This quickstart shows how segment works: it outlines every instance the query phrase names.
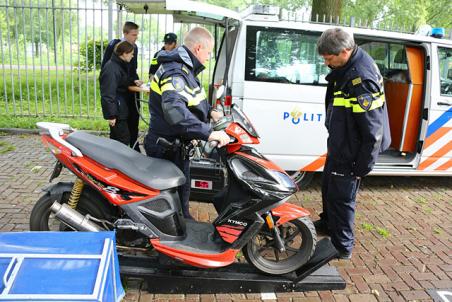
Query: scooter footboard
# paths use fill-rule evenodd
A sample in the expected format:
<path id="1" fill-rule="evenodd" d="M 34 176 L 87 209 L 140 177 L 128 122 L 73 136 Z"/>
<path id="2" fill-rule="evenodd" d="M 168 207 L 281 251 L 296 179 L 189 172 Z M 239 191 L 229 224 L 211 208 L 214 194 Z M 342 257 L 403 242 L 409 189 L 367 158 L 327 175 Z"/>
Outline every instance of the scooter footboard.
<path id="1" fill-rule="evenodd" d="M 287 222 L 298 218 L 305 217 L 310 215 L 309 211 L 299 206 L 293 204 L 287 203 L 283 203 L 283 204 L 271 210 L 272 215 L 275 216 L 279 217 L 279 218 L 276 223 L 276 225 L 281 225 Z"/>

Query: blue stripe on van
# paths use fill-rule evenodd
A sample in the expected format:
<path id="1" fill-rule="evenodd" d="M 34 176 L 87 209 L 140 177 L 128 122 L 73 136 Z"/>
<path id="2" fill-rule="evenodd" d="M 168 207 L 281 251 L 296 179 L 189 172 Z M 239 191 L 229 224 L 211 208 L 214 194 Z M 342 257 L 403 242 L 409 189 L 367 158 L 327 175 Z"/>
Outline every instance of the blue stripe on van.
<path id="1" fill-rule="evenodd" d="M 452 108 L 451 108 L 445 112 L 428 127 L 427 134 L 426 136 L 428 137 L 445 124 L 452 118 Z"/>

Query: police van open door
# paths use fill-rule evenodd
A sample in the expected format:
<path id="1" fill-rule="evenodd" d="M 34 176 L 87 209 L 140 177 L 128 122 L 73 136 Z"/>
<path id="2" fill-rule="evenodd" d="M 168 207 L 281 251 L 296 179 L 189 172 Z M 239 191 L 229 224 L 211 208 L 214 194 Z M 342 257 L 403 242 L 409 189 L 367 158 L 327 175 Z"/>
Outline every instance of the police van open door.
<path id="1" fill-rule="evenodd" d="M 451 175 L 452 165 L 452 43 L 441 43 L 441 40 L 436 43 L 432 43 L 431 70 L 432 70 L 431 83 L 431 92 L 429 112 L 429 122 L 425 137 L 421 159 L 417 170 L 426 174 L 447 175 Z"/>

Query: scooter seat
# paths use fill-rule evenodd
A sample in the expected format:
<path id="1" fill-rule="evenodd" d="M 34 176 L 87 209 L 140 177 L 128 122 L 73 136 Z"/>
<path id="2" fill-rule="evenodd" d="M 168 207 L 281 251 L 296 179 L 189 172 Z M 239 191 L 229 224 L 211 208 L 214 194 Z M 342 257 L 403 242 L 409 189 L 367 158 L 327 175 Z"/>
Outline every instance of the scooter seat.
<path id="1" fill-rule="evenodd" d="M 76 131 L 67 136 L 66 141 L 76 147 L 85 155 L 100 163 L 108 168 L 117 170 L 148 187 L 154 189 L 163 190 L 176 187 L 184 184 L 186 180 L 184 175 L 180 169 L 174 164 L 167 160 L 148 157 L 115 140 L 97 136 L 81 131 Z"/>

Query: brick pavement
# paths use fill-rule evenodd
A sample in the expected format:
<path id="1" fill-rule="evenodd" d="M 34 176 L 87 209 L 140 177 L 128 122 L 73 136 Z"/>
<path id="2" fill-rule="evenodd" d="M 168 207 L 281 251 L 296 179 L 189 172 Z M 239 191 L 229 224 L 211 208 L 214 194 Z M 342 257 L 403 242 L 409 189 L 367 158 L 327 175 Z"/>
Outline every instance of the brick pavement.
<path id="1" fill-rule="evenodd" d="M 432 301 L 427 291 L 431 289 L 452 289 L 452 178 L 440 177 L 369 177 L 364 180 L 357 198 L 356 234 L 357 240 L 352 261 L 333 261 L 332 265 L 336 266 L 347 283 L 346 290 L 332 291 L 276 294 L 278 301 Z M 41 194 L 41 188 L 46 185 L 55 160 L 50 153 L 44 149 L 37 135 L 15 135 L 0 133 L 0 231 L 28 231 L 28 219 L 33 204 Z M 129 279 L 126 286 L 128 291 L 124 301 L 238 301 L 242 300 L 261 301 L 261 294 L 181 295 L 155 295 L 146 291 L 145 286 L 140 280 Z M 320 177 L 315 177 L 312 185 L 291 201 L 310 209 L 315 220 L 321 208 L 320 199 Z M 191 206 L 191 212 L 198 220 L 205 221 L 214 219 L 216 215 L 212 206 L 193 202 Z M 74 178 L 64 169 L 64 175 L 59 179 L 68 180 Z M 5 147 L 13 145 L 8 149 L 16 149 L 8 151 Z"/>

